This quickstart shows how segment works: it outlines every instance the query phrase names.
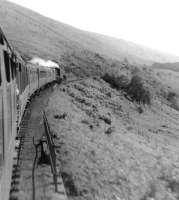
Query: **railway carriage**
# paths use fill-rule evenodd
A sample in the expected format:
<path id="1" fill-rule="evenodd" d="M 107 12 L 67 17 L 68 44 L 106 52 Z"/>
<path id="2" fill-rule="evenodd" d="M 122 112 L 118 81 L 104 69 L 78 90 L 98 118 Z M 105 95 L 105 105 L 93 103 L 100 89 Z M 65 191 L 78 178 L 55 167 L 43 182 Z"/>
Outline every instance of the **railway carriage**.
<path id="1" fill-rule="evenodd" d="M 15 155 L 15 138 L 17 135 L 17 127 L 20 123 L 27 103 L 29 99 L 33 93 L 41 88 L 45 85 L 51 82 L 56 80 L 57 72 L 55 68 L 42 67 L 42 66 L 26 63 L 17 52 L 15 52 L 7 40 L 1 29 L 0 30 L 0 199 L 6 200 L 9 199 L 9 194 L 11 182 L 13 159 Z"/>
<path id="2" fill-rule="evenodd" d="M 16 132 L 16 77 L 15 79 L 16 73 L 16 68 L 15 59 L 16 59 L 11 47 L 1 31 L 1 37 L 0 35 L 1 40 L 0 47 L 0 73 L 1 77 L 0 100 L 0 125 L 0 169 L 1 167 L 0 176 L 0 185 L 1 189 L 0 194 L 1 199 L 7 199 L 10 187 L 11 174 L 12 168 L 13 157 Z"/>

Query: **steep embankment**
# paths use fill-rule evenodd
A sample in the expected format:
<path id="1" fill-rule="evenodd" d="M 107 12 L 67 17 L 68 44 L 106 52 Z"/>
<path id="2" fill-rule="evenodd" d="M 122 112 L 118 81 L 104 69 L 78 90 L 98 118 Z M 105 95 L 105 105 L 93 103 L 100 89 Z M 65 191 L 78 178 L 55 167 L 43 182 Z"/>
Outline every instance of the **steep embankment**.
<path id="1" fill-rule="evenodd" d="M 103 54 L 109 57 L 122 60 L 126 58 L 131 62 L 141 63 L 145 63 L 149 64 L 153 62 L 172 62 L 179 61 L 179 58 L 161 53 L 139 45 L 126 41 L 83 31 L 43 16 L 30 10 L 17 5 L 7 1 L 0 0 L 0 23 L 3 29 L 14 46 L 27 58 L 35 56 L 39 56 L 48 59 L 52 59 L 56 61 L 60 61 L 60 56 L 68 52 L 88 50 L 97 53 Z"/>
<path id="2" fill-rule="evenodd" d="M 175 200 L 179 199 L 179 162 L 178 158 L 179 150 L 179 134 L 179 124 L 178 120 L 179 116 L 179 112 L 169 106 L 162 96 L 155 96 L 152 100 L 151 106 L 143 106 L 132 101 L 124 95 L 124 91 L 112 89 L 109 84 L 98 78 L 90 79 L 55 87 L 53 94 L 48 103 L 47 111 L 52 131 L 56 136 L 55 142 L 62 146 L 58 151 L 58 159 L 62 162 L 61 170 L 70 200 L 107 200 L 111 199 L 116 200 Z M 159 84 L 154 81 L 153 86 Z"/>

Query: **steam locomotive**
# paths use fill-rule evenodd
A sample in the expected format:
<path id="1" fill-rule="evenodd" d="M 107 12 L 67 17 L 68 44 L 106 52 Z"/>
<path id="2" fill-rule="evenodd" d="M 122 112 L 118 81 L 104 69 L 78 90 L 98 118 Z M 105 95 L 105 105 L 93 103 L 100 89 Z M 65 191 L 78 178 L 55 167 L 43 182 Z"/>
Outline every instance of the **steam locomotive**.
<path id="1" fill-rule="evenodd" d="M 0 199 L 4 200 L 9 199 L 9 195 L 11 179 L 12 172 L 13 158 L 15 150 L 15 139 L 17 135 L 17 128 L 21 122 L 24 111 L 27 103 L 32 94 L 47 84 L 56 80 L 60 75 L 60 69 L 41 66 L 25 62 L 22 58 L 19 53 L 14 50 L 6 38 L 1 28 L 0 29 Z"/>

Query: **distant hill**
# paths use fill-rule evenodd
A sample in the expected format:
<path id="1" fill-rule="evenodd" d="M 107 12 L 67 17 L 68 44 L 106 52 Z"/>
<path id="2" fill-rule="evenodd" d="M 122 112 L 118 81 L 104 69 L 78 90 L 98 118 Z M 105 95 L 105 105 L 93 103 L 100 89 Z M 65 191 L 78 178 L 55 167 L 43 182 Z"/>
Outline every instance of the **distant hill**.
<path id="1" fill-rule="evenodd" d="M 88 50 L 114 59 L 123 60 L 127 58 L 130 63 L 143 64 L 151 64 L 154 62 L 175 62 L 179 61 L 179 57 L 174 56 L 158 52 L 148 48 L 127 41 L 106 36 L 89 32 L 83 31 L 73 27 L 48 18 L 30 10 L 10 2 L 4 0 L 0 0 L 0 24 L 5 33 L 15 48 L 23 54 L 25 58 L 30 58 L 35 56 L 39 56 L 47 59 L 51 59 L 59 62 L 62 55 L 68 52 Z"/>
<path id="2" fill-rule="evenodd" d="M 155 63 L 151 66 L 154 68 L 159 69 L 170 70 L 174 71 L 179 72 L 179 62 L 174 62 L 176 63 Z"/>

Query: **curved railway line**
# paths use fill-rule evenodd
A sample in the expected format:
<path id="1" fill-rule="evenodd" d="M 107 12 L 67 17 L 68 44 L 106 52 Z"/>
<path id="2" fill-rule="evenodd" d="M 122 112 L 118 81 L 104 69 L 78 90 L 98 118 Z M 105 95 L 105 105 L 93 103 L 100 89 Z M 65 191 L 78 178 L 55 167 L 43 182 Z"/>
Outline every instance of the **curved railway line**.
<path id="1" fill-rule="evenodd" d="M 44 128 L 42 111 L 45 107 L 48 98 L 44 98 L 46 93 L 50 93 L 51 89 L 43 90 L 55 82 L 61 82 L 64 77 L 62 68 L 52 67 L 48 67 L 37 65 L 24 61 L 18 52 L 13 49 L 0 28 L 0 199 L 5 200 L 21 200 L 50 199 L 66 199 L 66 194 L 63 186 L 63 182 L 60 176 L 52 167 L 53 163 L 48 161 L 52 150 L 54 159 L 56 158 L 55 152 L 55 148 L 51 143 L 51 150 L 46 136 L 46 142 L 42 144 L 44 136 Z M 46 156 L 46 160 L 44 163 L 44 154 Z M 48 144 L 45 149 L 45 143 Z M 54 180 L 55 182 L 55 191 L 54 188 Z"/>
<path id="2" fill-rule="evenodd" d="M 65 189 L 62 178 L 59 171 L 57 171 L 57 191 L 56 191 L 53 174 L 48 160 L 44 161 L 44 163 L 40 163 L 42 156 L 41 148 L 38 148 L 39 140 L 40 142 L 44 138 L 45 132 L 43 121 L 43 111 L 48 103 L 48 98 L 53 91 L 53 84 L 51 86 L 33 96 L 31 100 L 26 107 L 19 129 L 18 134 L 16 138 L 17 140 L 16 144 L 17 155 L 14 159 L 12 178 L 10 193 L 10 200 L 36 200 L 41 199 L 45 200 L 49 199 L 56 200 L 67 200 L 67 197 Z M 82 78 L 80 79 L 75 79 L 67 81 L 62 82 L 61 85 L 65 85 L 70 83 L 77 82 L 83 80 Z M 58 167 L 61 163 L 57 163 Z"/>
<path id="3" fill-rule="evenodd" d="M 19 142 L 18 149 L 18 155 L 14 162 L 10 194 L 10 200 L 22 200 L 27 199 L 25 200 L 52 199 L 57 199 L 62 200 L 67 199 L 62 180 L 58 172 L 58 189 L 55 194 L 55 186 L 53 183 L 53 177 L 51 171 L 50 164 L 40 164 L 39 161 L 41 157 L 41 150 L 39 147 L 38 149 L 34 147 L 34 143 L 37 144 L 43 136 L 44 134 L 43 118 L 42 113 L 43 110 L 48 101 L 48 97 L 52 91 L 50 87 L 40 93 L 39 96 L 34 97 L 31 102 L 27 107 L 21 122 L 19 132 L 17 138 Z"/>

